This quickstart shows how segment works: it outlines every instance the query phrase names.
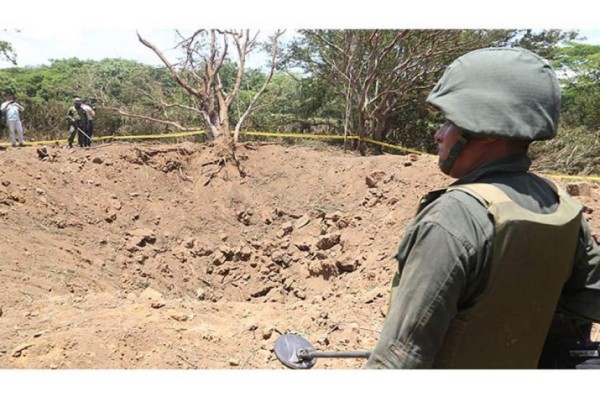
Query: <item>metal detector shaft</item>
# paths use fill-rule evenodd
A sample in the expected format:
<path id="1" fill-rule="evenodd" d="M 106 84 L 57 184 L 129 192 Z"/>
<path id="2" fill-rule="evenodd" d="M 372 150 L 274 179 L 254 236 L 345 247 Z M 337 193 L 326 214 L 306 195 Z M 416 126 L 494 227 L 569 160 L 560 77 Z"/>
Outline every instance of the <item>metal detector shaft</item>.
<path id="1" fill-rule="evenodd" d="M 298 334 L 291 333 L 279 336 L 275 343 L 274 352 L 278 359 L 286 366 L 295 369 L 309 369 L 315 365 L 316 359 L 320 357 L 325 358 L 369 358 L 372 351 L 357 351 L 335 352 L 329 352 L 317 351 L 310 342 Z"/>
<path id="2" fill-rule="evenodd" d="M 371 351 L 357 351 L 335 352 L 311 351 L 302 349 L 298 353 L 298 357 L 301 359 L 324 358 L 369 358 L 371 354 Z"/>
<path id="3" fill-rule="evenodd" d="M 77 127 L 75 128 L 79 131 L 86 137 L 91 141 L 91 139 L 81 128 Z"/>
<path id="4" fill-rule="evenodd" d="M 75 124 L 75 119 L 69 116 L 67 116 L 67 118 L 70 122 L 71 120 L 71 125 L 74 127 L 86 137 L 91 141 L 91 137 L 87 135 L 88 134 Z"/>

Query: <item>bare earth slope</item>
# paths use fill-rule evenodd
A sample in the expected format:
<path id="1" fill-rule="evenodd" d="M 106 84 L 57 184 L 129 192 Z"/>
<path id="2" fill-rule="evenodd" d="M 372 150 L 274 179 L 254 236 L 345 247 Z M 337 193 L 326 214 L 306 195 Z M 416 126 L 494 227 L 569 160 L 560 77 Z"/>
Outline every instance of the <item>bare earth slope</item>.
<path id="1" fill-rule="evenodd" d="M 236 151 L 246 177 L 229 161 L 221 169 L 214 146 L 186 143 L 177 145 L 151 144 L 106 144 L 86 150 L 49 147 L 41 154 L 36 147 L 0 150 L 0 368 L 212 368 L 283 368 L 272 351 L 278 335 L 294 331 L 303 335 L 321 350 L 365 350 L 373 348 L 383 322 L 388 298 L 388 286 L 396 264 L 392 257 L 421 195 L 451 182 L 439 173 L 434 156 L 359 156 L 330 149 L 247 144 Z M 574 183 L 570 190 L 578 190 L 595 235 L 600 236 L 600 188 L 596 184 Z M 360 359 L 320 359 L 316 368 L 358 368 L 365 363 Z"/>

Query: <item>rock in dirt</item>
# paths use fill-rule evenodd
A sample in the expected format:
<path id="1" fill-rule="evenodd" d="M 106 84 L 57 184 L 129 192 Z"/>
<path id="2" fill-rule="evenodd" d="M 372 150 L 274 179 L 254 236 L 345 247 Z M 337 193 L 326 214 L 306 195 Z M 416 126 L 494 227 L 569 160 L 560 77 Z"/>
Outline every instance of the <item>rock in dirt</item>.
<path id="1" fill-rule="evenodd" d="M 262 336 L 263 340 L 267 340 L 270 339 L 273 333 L 273 329 L 270 328 L 263 331 Z"/>
<path id="2" fill-rule="evenodd" d="M 28 349 L 34 345 L 30 343 L 24 343 L 26 344 L 22 344 L 16 347 L 12 354 L 13 357 L 21 357 L 23 351 L 27 350 Z"/>
<path id="3" fill-rule="evenodd" d="M 338 260 L 336 260 L 336 265 L 340 272 L 341 273 L 347 272 L 350 273 L 355 271 L 361 266 L 362 262 L 363 261 L 359 258 L 346 257 Z"/>
<path id="4" fill-rule="evenodd" d="M 36 152 L 37 152 L 39 158 L 42 159 L 43 159 L 49 156 L 48 151 L 47 153 L 47 148 L 43 147 L 39 147 L 41 148 L 37 148 Z"/>
<path id="5" fill-rule="evenodd" d="M 309 276 L 314 276 L 321 277 L 327 280 L 338 275 L 338 271 L 337 267 L 333 264 L 329 262 L 320 260 L 316 260 L 309 263 L 308 266 Z"/>
<path id="6" fill-rule="evenodd" d="M 196 240 L 193 238 L 188 238 L 184 240 L 183 243 L 182 243 L 185 248 L 192 249 L 194 248 L 195 242 Z"/>
<path id="7" fill-rule="evenodd" d="M 297 220 L 296 221 L 294 225 L 294 229 L 299 229 L 307 225 L 310 221 L 310 217 L 306 216 L 308 215 L 304 215 Z"/>
<path id="8" fill-rule="evenodd" d="M 150 307 L 157 309 L 165 306 L 165 303 L 162 294 L 150 287 L 148 287 L 141 293 L 139 299 L 146 302 L 150 302 Z"/>
<path id="9" fill-rule="evenodd" d="M 383 297 L 384 295 L 385 290 L 382 288 L 374 288 L 366 293 L 365 296 L 364 302 L 367 303 L 371 303 L 378 299 L 379 298 Z"/>
<path id="10" fill-rule="evenodd" d="M 122 206 L 122 203 L 118 200 L 114 198 L 111 198 L 110 203 L 111 207 L 118 211 L 121 210 Z"/>
<path id="11" fill-rule="evenodd" d="M 235 258 L 241 261 L 247 261 L 251 259 L 252 255 L 252 251 L 249 247 L 245 246 L 244 246 L 239 247 L 239 248 L 235 254 Z"/>
<path id="12" fill-rule="evenodd" d="M 139 246 L 142 247 L 146 245 L 146 243 L 152 244 L 156 242 L 156 238 L 154 230 L 143 228 L 135 229 L 127 232 L 127 236 L 131 238 L 129 239 Z"/>
<path id="13" fill-rule="evenodd" d="M 168 313 L 169 317 L 177 321 L 182 322 L 188 321 L 190 319 L 190 315 L 189 314 L 171 310 Z"/>
<path id="14" fill-rule="evenodd" d="M 572 196 L 584 196 L 591 197 L 591 186 L 589 183 L 583 182 L 574 182 L 576 183 L 571 183 L 567 184 L 566 189 L 568 193 Z"/>
<path id="15" fill-rule="evenodd" d="M 207 293 L 205 289 L 201 287 L 200 287 L 196 289 L 196 296 L 198 300 L 202 301 L 206 299 L 207 297 Z"/>
<path id="16" fill-rule="evenodd" d="M 335 233 L 333 234 L 325 235 L 320 238 L 316 245 L 319 250 L 327 250 L 340 243 L 341 238 L 341 234 Z"/>
<path id="17" fill-rule="evenodd" d="M 384 178 L 386 174 L 384 171 L 372 171 L 366 178 L 366 183 L 369 188 L 375 188 Z"/>
<path id="18" fill-rule="evenodd" d="M 245 211 L 241 211 L 237 213 L 237 220 L 243 224 L 247 226 L 251 225 L 251 219 L 254 211 L 248 210 Z"/>

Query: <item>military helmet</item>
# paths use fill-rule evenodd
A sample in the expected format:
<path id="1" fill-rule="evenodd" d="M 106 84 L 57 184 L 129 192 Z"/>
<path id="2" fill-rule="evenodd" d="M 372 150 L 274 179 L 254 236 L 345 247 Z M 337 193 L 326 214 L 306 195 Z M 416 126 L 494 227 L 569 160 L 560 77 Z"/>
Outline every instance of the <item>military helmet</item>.
<path id="1" fill-rule="evenodd" d="M 78 97 L 77 97 L 73 99 L 73 102 L 76 103 L 82 103 L 82 99 Z"/>
<path id="2" fill-rule="evenodd" d="M 553 70 L 547 61 L 530 51 L 522 48 L 485 48 L 470 52 L 458 58 L 449 66 L 428 97 L 427 102 L 442 111 L 445 118 L 467 133 L 476 137 L 494 137 L 508 139 L 541 140 L 551 139 L 556 135 L 558 127 L 561 99 L 559 83 Z"/>

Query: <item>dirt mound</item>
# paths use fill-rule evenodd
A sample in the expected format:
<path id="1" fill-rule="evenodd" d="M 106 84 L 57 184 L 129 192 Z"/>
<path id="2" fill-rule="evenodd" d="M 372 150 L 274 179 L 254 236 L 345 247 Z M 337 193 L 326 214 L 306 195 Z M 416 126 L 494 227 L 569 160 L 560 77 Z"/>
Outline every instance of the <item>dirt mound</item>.
<path id="1" fill-rule="evenodd" d="M 283 368 L 273 353 L 274 341 L 281 333 L 299 332 L 321 350 L 365 350 L 374 347 L 387 309 L 388 286 L 396 264 L 392 257 L 419 199 L 426 191 L 447 185 L 451 181 L 438 173 L 435 157 L 383 155 L 365 158 L 331 149 L 245 144 L 236 149 L 237 162 L 224 160 L 215 146 L 186 143 L 178 145 L 108 144 L 86 149 L 24 147 L 0 151 L 0 281 L 4 287 L 0 290 L 0 368 Z M 598 185 L 582 183 L 570 186 L 577 191 L 597 236 L 600 226 L 593 213 L 600 208 Z M 356 368 L 365 364 L 363 359 L 319 360 L 316 368 Z"/>

